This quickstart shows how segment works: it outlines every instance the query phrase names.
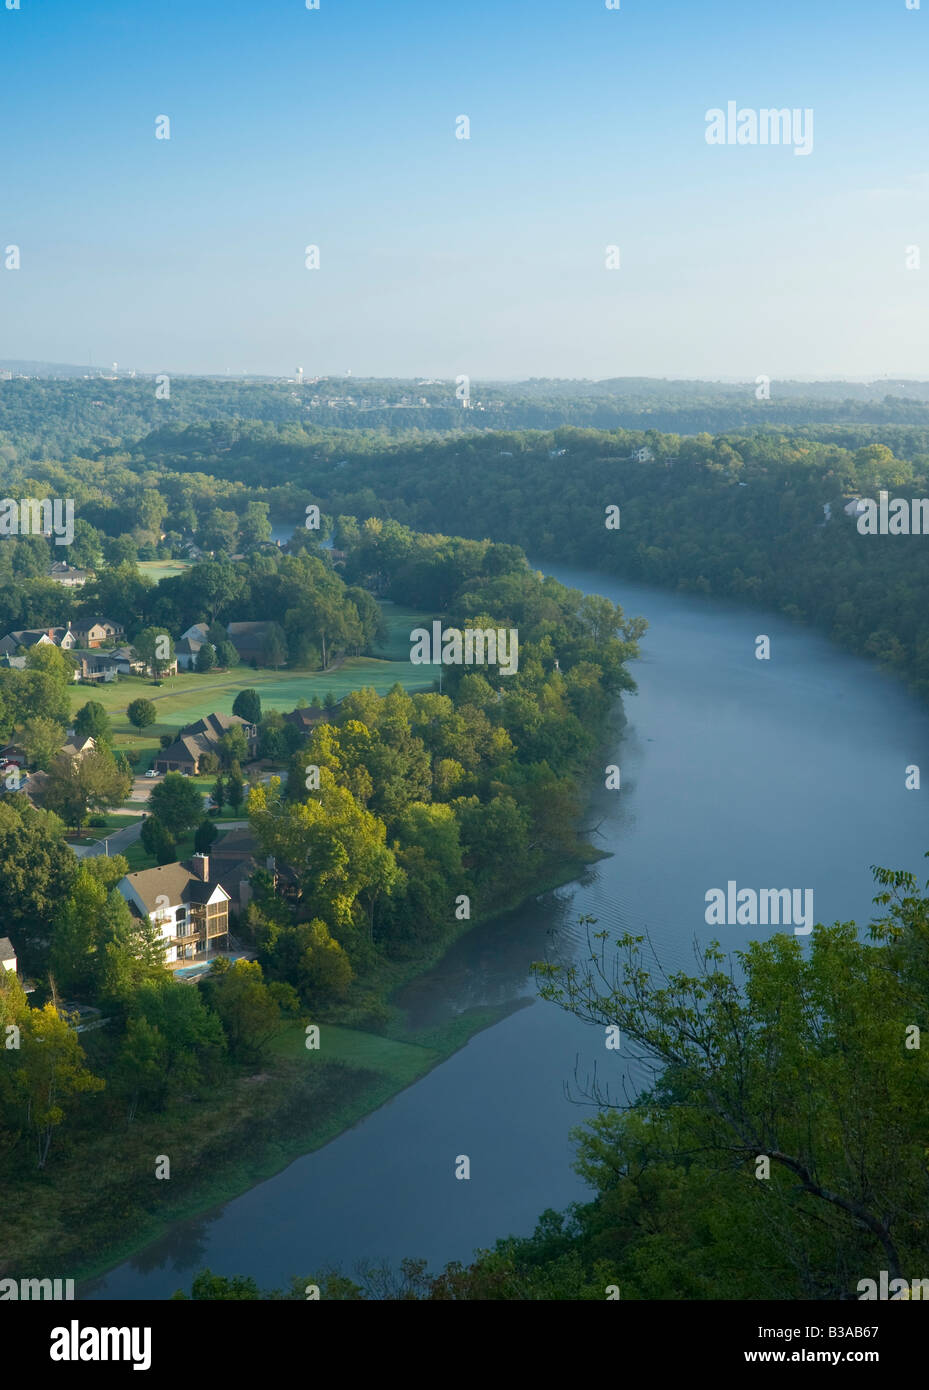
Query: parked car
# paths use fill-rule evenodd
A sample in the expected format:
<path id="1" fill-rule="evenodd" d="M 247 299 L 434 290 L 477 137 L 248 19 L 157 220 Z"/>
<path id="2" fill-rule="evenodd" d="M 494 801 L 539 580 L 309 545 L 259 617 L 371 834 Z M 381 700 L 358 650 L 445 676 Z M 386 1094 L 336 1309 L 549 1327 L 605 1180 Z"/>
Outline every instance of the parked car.
<path id="1" fill-rule="evenodd" d="M 146 778 L 156 778 L 161 774 L 154 768 L 147 770 L 145 774 Z"/>

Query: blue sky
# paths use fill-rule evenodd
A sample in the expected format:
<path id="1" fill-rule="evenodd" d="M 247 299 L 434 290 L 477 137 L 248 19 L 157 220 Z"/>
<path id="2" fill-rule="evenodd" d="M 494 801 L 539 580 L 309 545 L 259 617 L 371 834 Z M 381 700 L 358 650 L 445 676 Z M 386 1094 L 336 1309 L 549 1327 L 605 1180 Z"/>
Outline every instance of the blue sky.
<path id="1" fill-rule="evenodd" d="M 496 377 L 645 375 L 703 377 L 929 375 L 929 0 L 909 11 L 904 0 L 709 0 L 624 0 L 618 12 L 598 0 L 321 0 L 318 12 L 298 0 L 21 0 L 18 12 L 0 6 L 0 247 L 20 246 L 21 270 L 0 270 L 0 357 L 127 366 L 144 371 L 294 373 Z M 808 158 L 781 147 L 707 145 L 705 112 L 733 100 L 741 107 L 813 108 L 814 150 Z M 320 271 L 304 269 L 304 246 L 320 246 Z M 604 269 L 606 246 L 620 246 L 621 270 Z M 155 140 L 156 116 L 170 116 L 171 140 Z M 907 246 L 920 246 L 922 270 L 906 270 Z M 454 138 L 458 115 L 470 117 L 471 140 Z"/>

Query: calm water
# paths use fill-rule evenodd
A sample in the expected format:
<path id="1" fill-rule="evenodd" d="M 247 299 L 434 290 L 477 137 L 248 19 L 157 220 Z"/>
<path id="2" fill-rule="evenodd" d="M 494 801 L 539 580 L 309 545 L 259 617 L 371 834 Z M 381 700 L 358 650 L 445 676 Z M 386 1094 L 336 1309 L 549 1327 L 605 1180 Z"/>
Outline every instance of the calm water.
<path id="1" fill-rule="evenodd" d="M 734 878 L 740 886 L 813 888 L 817 920 L 869 920 L 873 891 L 870 864 L 904 867 L 924 876 L 923 852 L 929 848 L 923 793 L 904 790 L 904 768 L 913 762 L 929 773 L 929 717 L 890 678 L 783 620 L 557 567 L 550 571 L 574 587 L 608 595 L 651 623 L 635 673 L 640 693 L 626 699 L 628 724 L 604 760 L 622 765 L 622 792 L 597 791 L 583 822 L 613 856 L 592 867 L 582 882 L 548 895 L 461 940 L 438 969 L 407 991 L 404 1000 L 415 1022 L 423 1025 L 480 1002 L 525 1001 L 527 1005 L 476 1038 L 446 1063 L 335 1141 L 205 1218 L 184 1224 L 94 1285 L 88 1297 L 164 1298 L 207 1265 L 215 1272 L 250 1274 L 267 1287 L 336 1263 L 349 1274 L 359 1261 L 421 1256 L 436 1268 L 508 1233 L 529 1233 L 541 1211 L 586 1196 L 571 1168 L 570 1128 L 590 1116 L 580 1094 L 596 1063 L 599 1076 L 618 1089 L 626 1063 L 604 1049 L 602 1033 L 535 999 L 529 964 L 544 956 L 571 956 L 584 940 L 576 918 L 589 912 L 608 930 L 648 930 L 665 967 L 690 967 L 693 941 L 716 935 L 734 949 L 766 928 L 707 928 L 703 920 L 705 892 Z M 760 632 L 772 637 L 772 660 L 754 660 L 754 637 Z M 458 1154 L 471 1157 L 471 1181 L 454 1180 Z"/>

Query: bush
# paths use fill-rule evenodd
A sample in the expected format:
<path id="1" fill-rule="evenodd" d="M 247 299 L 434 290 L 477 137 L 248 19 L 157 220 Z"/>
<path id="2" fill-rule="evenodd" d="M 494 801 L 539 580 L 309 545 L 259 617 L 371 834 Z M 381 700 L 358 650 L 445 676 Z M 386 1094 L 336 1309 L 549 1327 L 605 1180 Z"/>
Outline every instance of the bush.
<path id="1" fill-rule="evenodd" d="M 95 828 L 105 828 L 107 824 L 105 816 L 95 815 L 89 818 L 88 825 Z"/>

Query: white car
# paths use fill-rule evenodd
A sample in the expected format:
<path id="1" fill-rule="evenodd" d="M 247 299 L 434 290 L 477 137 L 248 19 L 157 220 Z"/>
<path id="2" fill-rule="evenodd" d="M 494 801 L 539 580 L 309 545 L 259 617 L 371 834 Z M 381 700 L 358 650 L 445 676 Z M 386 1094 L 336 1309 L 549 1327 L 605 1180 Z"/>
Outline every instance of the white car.
<path id="1" fill-rule="evenodd" d="M 146 770 L 145 777 L 148 778 L 157 778 L 160 774 L 157 770 L 153 769 Z"/>

